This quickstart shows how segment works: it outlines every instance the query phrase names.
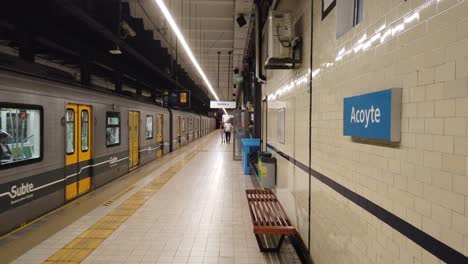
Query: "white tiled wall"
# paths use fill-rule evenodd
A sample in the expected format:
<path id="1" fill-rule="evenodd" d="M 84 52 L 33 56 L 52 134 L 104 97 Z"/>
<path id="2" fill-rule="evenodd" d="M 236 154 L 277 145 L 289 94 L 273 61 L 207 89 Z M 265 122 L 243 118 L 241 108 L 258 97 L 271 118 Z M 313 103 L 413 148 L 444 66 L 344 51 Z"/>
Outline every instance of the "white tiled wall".
<path id="1" fill-rule="evenodd" d="M 268 142 L 280 150 L 290 155 L 299 160 L 303 163 L 308 164 L 308 146 L 309 95 L 307 89 L 308 85 L 307 81 L 292 93 L 286 94 L 268 105 Z M 278 170 L 277 174 L 282 176 L 277 179 L 277 194 L 289 216 L 297 228 L 303 240 L 307 242 L 309 226 L 308 213 L 308 204 L 309 180 L 307 174 L 291 163 L 280 157 L 277 157 L 278 163 Z M 296 32 L 303 32 L 302 36 L 304 43 L 310 43 L 310 5 L 309 1 L 294 0 L 292 1 L 279 1 L 278 10 L 285 10 L 292 11 L 296 26 Z M 304 50 L 304 63 L 300 65 L 298 69 L 294 70 L 278 70 L 266 72 L 268 83 L 264 88 L 264 95 L 274 91 L 297 77 L 302 75 L 309 70 L 309 62 L 310 50 Z M 278 123 L 277 114 L 279 108 L 285 108 L 285 143 L 278 143 L 278 131 L 277 127 Z"/>
<path id="2" fill-rule="evenodd" d="M 364 20 L 338 40 L 335 35 L 336 7 L 322 22 L 321 15 L 322 1 L 314 1 L 313 75 L 312 110 L 312 168 L 368 199 L 463 254 L 468 256 L 468 0 L 364 0 Z M 316 263 L 439 263 L 438 259 L 398 232 L 312 177 L 311 184 L 310 247 L 312 257 Z M 343 98 L 392 87 L 403 87 L 402 124 L 401 142 L 397 144 L 355 141 L 343 136 Z M 268 142 L 303 163 L 308 164 L 309 83 L 304 83 L 275 98 L 286 106 L 286 144 L 277 142 L 277 109 L 268 109 Z M 309 231 L 308 200 L 308 175 L 281 157 L 278 157 L 278 194 L 290 216 L 296 222 L 303 240 L 307 243 Z M 267 70 L 267 83 L 264 87 L 264 95 L 271 95 L 298 75 L 309 70 L 310 38 L 310 0 L 280 1 L 277 10 L 293 10 L 297 28 L 301 30 L 304 45 L 303 62 L 297 70 Z M 390 29 L 390 33 L 382 42 L 382 36 Z M 380 33 L 373 43 L 368 41 Z M 357 46 L 360 40 L 365 48 Z"/>

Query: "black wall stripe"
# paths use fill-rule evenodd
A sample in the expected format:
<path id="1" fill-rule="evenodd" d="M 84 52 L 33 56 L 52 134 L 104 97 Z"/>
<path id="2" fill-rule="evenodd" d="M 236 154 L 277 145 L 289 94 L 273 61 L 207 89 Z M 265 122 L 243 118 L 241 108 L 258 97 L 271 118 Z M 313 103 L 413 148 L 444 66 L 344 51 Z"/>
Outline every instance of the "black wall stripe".
<path id="1" fill-rule="evenodd" d="M 331 188 L 346 198 L 370 213 L 396 230 L 444 262 L 457 264 L 468 263 L 468 258 L 461 253 L 452 248 L 412 225 L 390 212 L 369 200 L 322 174 L 316 171 L 279 150 L 270 144 L 267 144 L 267 148 L 271 149 L 284 158 L 315 178 Z"/>
<path id="2" fill-rule="evenodd" d="M 332 0 L 334 1 L 329 5 L 327 9 L 324 9 L 324 1 L 322 0 L 322 20 L 324 20 L 329 13 L 335 8 L 336 4 L 336 0 Z"/>

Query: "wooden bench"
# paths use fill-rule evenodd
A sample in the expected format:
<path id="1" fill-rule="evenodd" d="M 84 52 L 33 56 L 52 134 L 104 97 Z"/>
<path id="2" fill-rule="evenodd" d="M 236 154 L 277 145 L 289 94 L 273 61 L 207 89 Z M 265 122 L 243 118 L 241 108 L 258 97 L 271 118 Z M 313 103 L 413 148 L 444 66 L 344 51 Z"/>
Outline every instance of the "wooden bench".
<path id="1" fill-rule="evenodd" d="M 285 235 L 296 235 L 297 231 L 292 225 L 283 208 L 277 199 L 276 195 L 270 190 L 246 190 L 246 194 L 248 202 L 250 214 L 253 222 L 253 231 L 256 237 L 261 252 L 278 252 L 282 245 Z M 261 239 L 261 235 L 280 235 L 280 237 L 276 247 L 265 247 Z"/>

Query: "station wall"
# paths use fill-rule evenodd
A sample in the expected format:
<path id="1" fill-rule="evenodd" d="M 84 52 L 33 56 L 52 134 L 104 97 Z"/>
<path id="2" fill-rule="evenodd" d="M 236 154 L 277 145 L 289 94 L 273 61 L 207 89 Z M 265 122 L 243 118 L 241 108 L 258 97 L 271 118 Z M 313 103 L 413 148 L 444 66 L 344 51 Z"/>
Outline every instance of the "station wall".
<path id="1" fill-rule="evenodd" d="M 337 39 L 337 6 L 323 18 L 322 1 L 297 0 L 279 2 L 277 9 L 293 11 L 295 34 L 303 38 L 303 62 L 295 70 L 266 70 L 267 83 L 263 86 L 263 95 L 268 97 L 268 103 L 264 103 L 263 137 L 268 148 L 278 158 L 277 194 L 299 231 L 301 238 L 309 248 L 313 260 L 317 263 L 441 263 L 441 252 L 452 249 L 456 252 L 447 259 L 468 256 L 468 0 L 363 0 L 363 20 Z M 355 139 L 343 136 L 343 98 L 388 88 L 402 88 L 401 142 L 393 143 Z M 284 108 L 285 120 L 284 141 L 280 141 L 278 115 Z M 313 1 L 313 62 L 310 68 L 311 5 Z M 312 78 L 312 105 L 309 101 L 310 74 Z M 419 241 L 414 232 L 430 237 Z M 433 245 L 440 249 L 440 253 L 427 251 Z M 310 145 L 311 164 L 308 170 Z M 312 127 L 309 138 L 309 123 Z"/>

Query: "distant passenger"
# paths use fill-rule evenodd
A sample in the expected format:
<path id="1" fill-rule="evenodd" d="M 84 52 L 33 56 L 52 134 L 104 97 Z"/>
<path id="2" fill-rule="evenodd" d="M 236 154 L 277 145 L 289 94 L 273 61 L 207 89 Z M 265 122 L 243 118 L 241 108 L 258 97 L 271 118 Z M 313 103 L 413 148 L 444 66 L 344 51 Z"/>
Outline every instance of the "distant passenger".
<path id="1" fill-rule="evenodd" d="M 224 124 L 224 129 L 226 138 L 226 142 L 229 144 L 230 144 L 231 132 L 232 126 L 229 122 L 229 121 Z"/>
<path id="2" fill-rule="evenodd" d="M 11 154 L 12 154 L 10 149 L 7 144 L 5 144 L 2 142 L 0 142 L 0 160 L 4 161 L 12 159 L 11 158 Z"/>
<path id="3" fill-rule="evenodd" d="M 224 126 L 222 123 L 220 126 L 220 132 L 222 143 L 226 142 L 225 141 L 225 135 Z"/>
<path id="4" fill-rule="evenodd" d="M 117 132 L 116 128 L 112 127 L 106 131 L 107 135 L 107 143 L 108 145 L 112 145 L 120 142 L 118 142 Z"/>
<path id="5" fill-rule="evenodd" d="M 6 132 L 2 130 L 0 130 L 0 160 L 5 161 L 11 160 L 12 156 L 12 154 L 11 150 L 7 144 L 7 141 L 12 138 L 11 135 Z"/>
<path id="6" fill-rule="evenodd" d="M 249 129 L 250 137 L 251 138 L 253 138 L 254 124 L 253 120 L 251 120 L 248 128 Z"/>

